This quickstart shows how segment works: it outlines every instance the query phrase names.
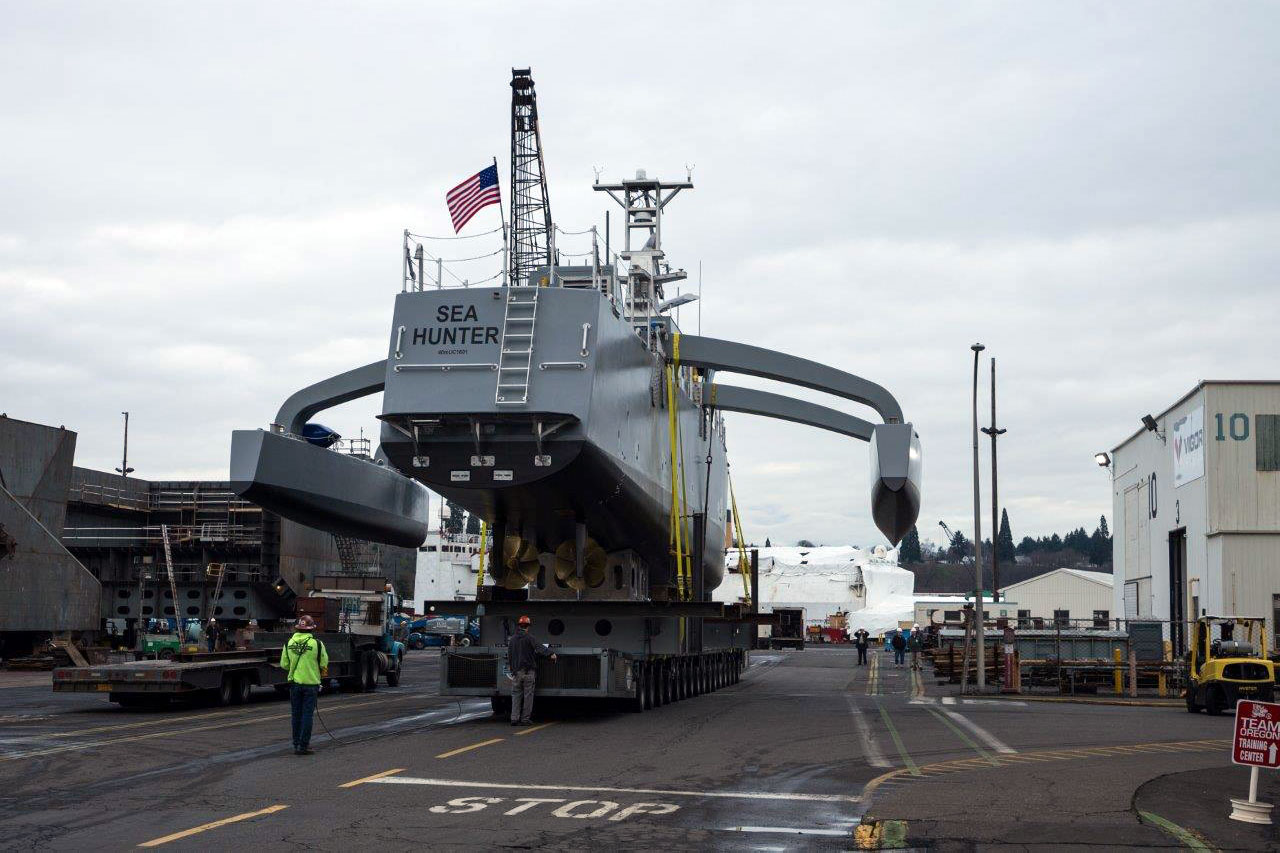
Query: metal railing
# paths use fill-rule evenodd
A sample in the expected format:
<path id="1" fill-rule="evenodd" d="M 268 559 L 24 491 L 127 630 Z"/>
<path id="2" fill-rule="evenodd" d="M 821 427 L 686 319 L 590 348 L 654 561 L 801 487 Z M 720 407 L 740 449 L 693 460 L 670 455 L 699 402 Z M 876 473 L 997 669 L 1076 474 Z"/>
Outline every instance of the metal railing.
<path id="1" fill-rule="evenodd" d="M 148 525 L 139 527 L 65 527 L 61 539 L 67 545 L 90 545 L 94 543 L 108 543 L 114 546 L 158 546 L 163 544 L 160 525 Z M 225 543 L 243 545 L 262 545 L 262 528 L 257 525 L 250 525 L 219 523 L 205 523 L 194 525 L 169 525 L 170 541 L 179 545 L 192 542 L 209 543 Z"/>

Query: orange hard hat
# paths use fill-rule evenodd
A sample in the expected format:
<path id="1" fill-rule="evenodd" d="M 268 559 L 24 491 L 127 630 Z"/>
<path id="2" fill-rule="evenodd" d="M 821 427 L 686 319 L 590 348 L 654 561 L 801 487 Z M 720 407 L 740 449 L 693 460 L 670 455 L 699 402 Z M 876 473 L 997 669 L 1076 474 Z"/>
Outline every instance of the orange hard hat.
<path id="1" fill-rule="evenodd" d="M 523 626 L 528 626 L 532 623 L 530 617 L 526 615 L 521 615 L 518 620 L 518 625 Z"/>

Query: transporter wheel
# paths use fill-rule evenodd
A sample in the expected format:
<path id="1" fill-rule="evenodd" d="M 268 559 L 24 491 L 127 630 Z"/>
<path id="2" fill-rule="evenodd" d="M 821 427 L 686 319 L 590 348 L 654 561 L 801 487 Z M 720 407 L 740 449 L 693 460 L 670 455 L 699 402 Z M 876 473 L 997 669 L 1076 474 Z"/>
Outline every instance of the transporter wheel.
<path id="1" fill-rule="evenodd" d="M 637 674 L 639 691 L 642 696 L 643 710 L 650 710 L 654 707 L 653 703 L 652 688 L 652 680 L 650 672 L 650 666 L 646 663 L 639 664 Z"/>
<path id="2" fill-rule="evenodd" d="M 703 683 L 704 665 L 704 659 L 701 655 L 694 659 L 692 666 L 693 686 L 693 696 L 700 696 L 705 692 Z"/>
<path id="3" fill-rule="evenodd" d="M 398 656 L 395 661 L 395 665 L 386 672 L 386 682 L 389 687 L 399 687 L 403 665 L 403 656 Z"/>
<path id="4" fill-rule="evenodd" d="M 224 675 L 220 685 L 215 692 L 215 703 L 219 706 L 227 706 L 232 704 L 235 696 L 234 681 L 232 677 Z"/>
<path id="5" fill-rule="evenodd" d="M 495 695 L 491 697 L 491 708 L 494 716 L 500 718 L 509 717 L 511 712 L 512 698 L 508 695 Z"/>
<path id="6" fill-rule="evenodd" d="M 1218 716 L 1222 714 L 1226 706 L 1226 698 L 1224 689 L 1219 685 L 1212 685 L 1206 690 L 1205 701 L 1205 709 L 1208 714 L 1212 716 Z"/>
<path id="7" fill-rule="evenodd" d="M 637 713 L 645 710 L 645 701 L 644 688 L 642 676 L 642 665 L 636 664 L 633 674 L 633 687 L 635 692 L 633 697 L 627 698 L 623 703 L 625 708 L 628 712 Z"/>
<path id="8" fill-rule="evenodd" d="M 657 672 L 659 683 L 659 705 L 666 705 L 671 703 L 671 674 L 669 661 L 663 661 L 658 664 Z"/>
<path id="9" fill-rule="evenodd" d="M 368 692 L 376 691 L 378 684 L 378 675 L 379 677 L 377 655 L 371 651 L 366 653 L 365 662 L 365 676 Z"/>
<path id="10" fill-rule="evenodd" d="M 232 704 L 244 704 L 249 701 L 252 691 L 252 684 L 250 678 L 246 675 L 238 675 L 233 680 L 233 689 Z"/>
<path id="11" fill-rule="evenodd" d="M 679 670 L 679 698 L 683 700 L 689 698 L 692 694 L 691 686 L 692 674 L 691 659 L 685 658 L 680 661 Z"/>

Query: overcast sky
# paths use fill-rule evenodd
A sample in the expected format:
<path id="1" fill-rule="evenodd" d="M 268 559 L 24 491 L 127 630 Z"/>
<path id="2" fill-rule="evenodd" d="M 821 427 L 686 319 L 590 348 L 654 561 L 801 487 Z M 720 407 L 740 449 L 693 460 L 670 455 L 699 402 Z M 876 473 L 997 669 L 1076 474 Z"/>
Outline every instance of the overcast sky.
<path id="1" fill-rule="evenodd" d="M 394 295 L 399 289 L 401 231 L 449 234 L 444 191 L 498 156 L 505 198 L 510 67 L 531 65 L 537 82 L 554 220 L 569 231 L 601 223 L 606 200 L 589 190 L 595 165 L 613 180 L 635 172 L 681 179 L 690 163 L 697 189 L 671 204 L 663 230 L 669 260 L 703 276 L 702 331 L 824 361 L 887 386 L 920 432 L 926 455 L 921 534 L 939 540 L 937 519 L 972 533 L 969 414 L 972 342 L 983 341 L 1000 366 L 1001 494 L 1017 537 L 1093 526 L 1110 508 L 1109 481 L 1091 459 L 1204 378 L 1280 378 L 1276 365 L 1280 206 L 1275 133 L 1280 104 L 1280 5 L 1273 3 L 1106 2 L 652 3 L 619 11 L 600 3 L 68 3 L 3 0 L 0 24 L 0 412 L 78 431 L 77 464 L 107 469 L 119 464 L 121 410 L 131 410 L 130 463 L 143 478 L 226 478 L 230 430 L 266 425 L 288 393 L 330 374 L 384 357 Z M 731 467 L 749 538 L 867 545 L 883 541 L 870 520 L 865 445 L 800 426 L 728 414 Z M 376 432 L 377 398 L 329 412 L 321 420 L 347 435 Z M 496 250 L 493 237 L 442 245 L 446 258 Z M 498 270 L 497 259 L 457 267 L 457 275 L 480 280 Z M 491 207 L 467 228 L 477 233 L 498 225 Z M 681 325 L 696 332 L 697 310 L 684 308 Z M 984 504 L 990 470 L 983 438 Z M 983 419 L 989 414 L 983 361 Z"/>

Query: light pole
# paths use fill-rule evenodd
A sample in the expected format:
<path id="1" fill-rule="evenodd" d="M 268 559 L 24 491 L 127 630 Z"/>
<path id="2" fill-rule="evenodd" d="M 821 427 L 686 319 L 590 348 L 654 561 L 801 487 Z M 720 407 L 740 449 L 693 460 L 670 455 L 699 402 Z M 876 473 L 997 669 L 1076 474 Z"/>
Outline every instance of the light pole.
<path id="1" fill-rule="evenodd" d="M 979 692 L 983 692 L 985 688 L 985 649 L 983 604 L 982 551 L 979 458 L 979 432 L 977 416 L 978 379 L 979 355 L 986 348 L 980 343 L 976 343 L 970 347 L 974 354 L 973 379 L 972 428 L 974 517 L 975 579 L 974 616 L 976 634 L 976 687 Z"/>
<path id="2" fill-rule="evenodd" d="M 992 494 L 992 523 L 993 545 L 992 550 L 993 602 L 999 599 L 1000 584 L 999 580 L 1000 576 L 998 563 L 999 557 L 999 545 L 1000 525 L 998 492 L 997 438 L 1006 433 L 1007 429 L 997 428 L 996 407 L 996 364 L 993 357 L 990 362 L 991 380 L 991 426 L 980 431 L 989 436 L 991 440 Z"/>
<path id="3" fill-rule="evenodd" d="M 129 421 L 129 411 L 122 412 L 124 419 L 124 430 L 123 443 L 122 466 L 114 470 L 121 474 L 122 478 L 120 499 L 123 502 L 125 495 L 125 486 L 124 481 L 135 469 L 128 466 L 127 460 L 128 427 Z"/>

